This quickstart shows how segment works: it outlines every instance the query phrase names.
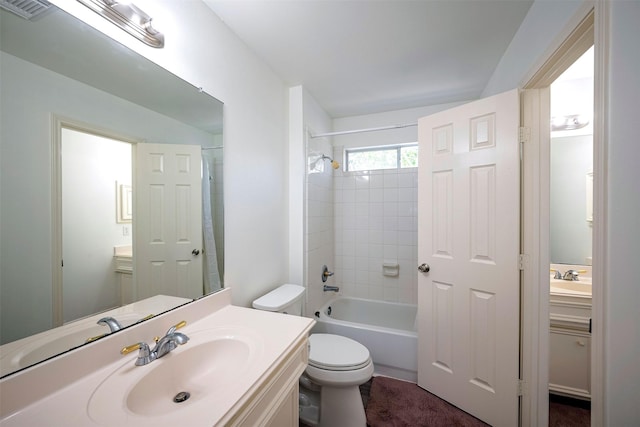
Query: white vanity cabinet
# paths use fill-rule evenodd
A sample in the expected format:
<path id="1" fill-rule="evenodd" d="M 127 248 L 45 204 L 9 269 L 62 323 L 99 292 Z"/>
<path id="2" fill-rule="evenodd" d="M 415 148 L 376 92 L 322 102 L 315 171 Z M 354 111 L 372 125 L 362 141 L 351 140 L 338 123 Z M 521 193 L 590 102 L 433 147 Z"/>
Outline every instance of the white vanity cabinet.
<path id="1" fill-rule="evenodd" d="M 298 394 L 299 390 L 298 381 L 300 376 L 306 368 L 308 360 L 308 342 L 306 338 L 298 342 L 295 348 L 275 370 L 267 377 L 263 383 L 254 388 L 250 398 L 244 403 L 240 403 L 236 412 L 228 421 L 224 420 L 220 425 L 231 426 L 254 427 L 260 426 L 269 427 L 297 427 L 299 423 L 299 399 Z"/>
<path id="2" fill-rule="evenodd" d="M 119 287 L 120 300 L 120 304 L 123 305 L 131 304 L 137 300 L 134 287 L 133 286 L 133 266 L 131 246 L 116 246 L 114 249 L 114 265 L 117 278 L 117 283 Z"/>
<path id="3" fill-rule="evenodd" d="M 298 380 L 308 363 L 308 334 L 315 323 L 313 319 L 231 306 L 231 289 L 227 288 L 103 338 L 79 349 L 68 352 L 15 374 L 0 378 L 0 427 L 19 427 L 35 425 L 132 426 L 139 427 L 165 425 L 260 427 L 298 427 Z M 183 331 L 190 337 L 189 344 L 177 348 L 164 358 L 153 361 L 150 366 L 134 366 L 135 354 L 122 356 L 119 349 L 133 342 L 142 341 L 183 321 L 188 322 Z M 201 398 L 192 399 L 185 405 L 176 406 L 166 397 L 174 394 L 174 388 L 190 387 Z M 169 389 L 157 385 L 166 383 L 166 378 L 171 379 Z M 135 392 L 143 387 L 144 393 Z"/>
<path id="4" fill-rule="evenodd" d="M 550 358 L 549 389 L 551 393 L 582 399 L 590 400 L 590 355 L 591 349 L 590 340 L 591 296 L 551 292 L 550 297 Z"/>

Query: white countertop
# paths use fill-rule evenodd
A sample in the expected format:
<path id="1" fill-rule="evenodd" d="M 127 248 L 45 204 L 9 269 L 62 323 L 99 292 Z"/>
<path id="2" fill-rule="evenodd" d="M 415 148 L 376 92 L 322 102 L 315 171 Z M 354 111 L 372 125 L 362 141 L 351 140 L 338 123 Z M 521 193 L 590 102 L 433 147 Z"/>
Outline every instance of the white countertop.
<path id="1" fill-rule="evenodd" d="M 189 406 L 189 411 L 178 411 L 160 416 L 140 416 L 126 409 L 125 397 L 129 390 L 114 394 L 107 406 L 120 408 L 122 412 L 115 411 L 109 418 L 121 426 L 147 426 L 170 425 L 213 426 L 230 417 L 241 402 L 249 397 L 279 364 L 290 350 L 307 336 L 314 322 L 312 319 L 231 306 L 229 293 L 223 291 L 219 297 L 225 299 L 226 303 L 202 303 L 198 301 L 111 336 L 40 365 L 0 381 L 0 392 L 2 396 L 0 425 L 5 427 L 33 425 L 61 426 L 80 425 L 114 425 L 95 415 L 101 408 L 96 411 L 96 401 L 92 401 L 93 410 L 89 410 L 91 398 L 100 385 L 118 371 L 122 374 L 122 367 L 131 366 L 127 371 L 131 376 L 130 389 L 143 374 L 187 350 L 193 341 L 195 346 L 209 334 L 222 330 L 247 331 L 249 336 L 254 337 L 259 355 L 223 393 L 217 394 L 211 399 L 194 399 L 180 404 Z M 137 342 L 142 332 L 146 342 L 151 342 L 153 335 L 162 335 L 170 325 L 183 319 L 187 321 L 187 325 L 179 331 L 194 338 L 187 344 L 179 347 L 164 357 L 141 367 L 133 366 L 138 352 L 123 356 L 118 355 L 123 346 Z M 48 384 L 51 390 L 41 390 L 42 383 L 60 382 L 56 385 Z M 61 370 L 69 370 L 68 378 L 65 383 Z M 74 376 L 74 366 L 85 373 Z"/>

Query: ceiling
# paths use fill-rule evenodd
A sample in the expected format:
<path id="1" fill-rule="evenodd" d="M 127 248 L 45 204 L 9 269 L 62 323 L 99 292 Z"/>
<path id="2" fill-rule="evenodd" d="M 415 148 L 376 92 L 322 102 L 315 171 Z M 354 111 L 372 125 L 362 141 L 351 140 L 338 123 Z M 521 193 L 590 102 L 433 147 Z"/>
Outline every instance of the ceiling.
<path id="1" fill-rule="evenodd" d="M 533 0 L 285 0 L 204 0 L 207 4 L 246 45 L 265 61 L 288 86 L 303 85 L 332 118 L 336 118 L 475 99 L 479 97 L 531 5 Z"/>

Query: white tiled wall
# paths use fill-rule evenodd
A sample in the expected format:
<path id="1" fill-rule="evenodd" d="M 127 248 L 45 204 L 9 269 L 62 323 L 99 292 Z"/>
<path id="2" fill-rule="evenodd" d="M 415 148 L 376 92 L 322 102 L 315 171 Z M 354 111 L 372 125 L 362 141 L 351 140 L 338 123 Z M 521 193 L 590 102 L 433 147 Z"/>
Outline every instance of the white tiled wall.
<path id="1" fill-rule="evenodd" d="M 327 265 L 329 269 L 333 271 L 334 255 L 334 206 L 332 169 L 329 160 L 320 160 L 315 162 L 321 154 L 331 155 L 331 144 L 325 139 L 315 139 L 308 142 L 307 151 L 306 181 L 305 240 L 306 249 L 305 268 L 307 292 L 306 297 L 306 315 L 310 316 L 323 305 L 329 299 L 335 296 L 332 292 L 323 293 L 322 266 Z"/>
<path id="2" fill-rule="evenodd" d="M 417 168 L 377 171 L 343 172 L 341 167 L 333 176 L 334 200 L 335 256 L 335 281 L 344 295 L 403 303 L 417 303 Z M 399 263 L 399 274 L 396 278 L 383 275 L 384 262 Z M 336 147 L 333 154 L 337 159 L 342 157 L 342 147 Z"/>

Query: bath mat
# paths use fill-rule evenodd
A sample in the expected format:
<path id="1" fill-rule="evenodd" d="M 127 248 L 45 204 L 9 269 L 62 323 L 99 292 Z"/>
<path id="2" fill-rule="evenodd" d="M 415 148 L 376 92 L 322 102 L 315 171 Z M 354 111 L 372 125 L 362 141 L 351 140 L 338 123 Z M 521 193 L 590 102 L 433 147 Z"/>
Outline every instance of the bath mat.
<path id="1" fill-rule="evenodd" d="M 485 423 L 412 383 L 391 378 L 378 376 L 373 378 L 368 403 L 366 407 L 367 424 L 371 427 L 419 427 L 458 426 L 462 427 L 487 426 Z"/>

